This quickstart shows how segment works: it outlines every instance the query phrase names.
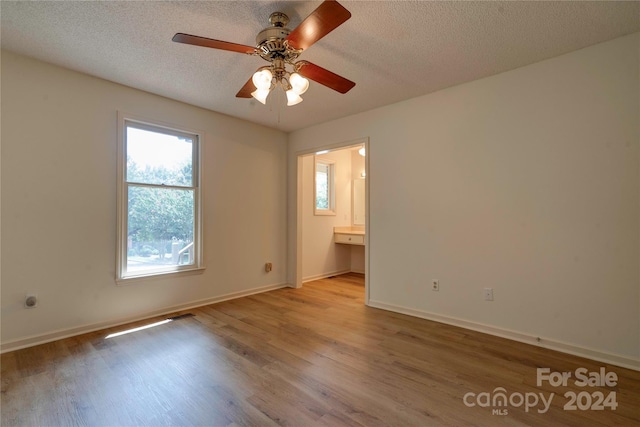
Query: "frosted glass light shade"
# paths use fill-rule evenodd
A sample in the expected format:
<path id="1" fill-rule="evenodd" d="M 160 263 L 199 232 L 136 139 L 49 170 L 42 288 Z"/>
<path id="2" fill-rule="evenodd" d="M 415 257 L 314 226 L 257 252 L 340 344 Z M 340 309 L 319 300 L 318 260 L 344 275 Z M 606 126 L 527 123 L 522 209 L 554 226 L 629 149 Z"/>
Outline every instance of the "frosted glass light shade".
<path id="1" fill-rule="evenodd" d="M 289 81 L 291 85 L 294 92 L 300 95 L 304 94 L 307 90 L 309 86 L 309 81 L 297 73 L 292 73 L 290 76 Z"/>
<path id="2" fill-rule="evenodd" d="M 267 90 L 271 87 L 272 77 L 273 77 L 271 71 L 267 69 L 262 69 L 253 74 L 252 81 L 255 86 L 258 90 Z"/>
<path id="3" fill-rule="evenodd" d="M 271 91 L 267 88 L 268 89 L 258 89 L 250 94 L 257 100 L 263 104 L 266 104 L 266 99 L 270 92 Z"/>
<path id="4" fill-rule="evenodd" d="M 292 106 L 297 104 L 303 101 L 303 99 L 292 89 L 290 89 L 286 91 L 287 99 L 287 106 Z"/>
<path id="5" fill-rule="evenodd" d="M 358 152 L 361 156 L 365 156 L 366 152 L 365 154 L 365 147 L 363 147 L 359 149 Z"/>

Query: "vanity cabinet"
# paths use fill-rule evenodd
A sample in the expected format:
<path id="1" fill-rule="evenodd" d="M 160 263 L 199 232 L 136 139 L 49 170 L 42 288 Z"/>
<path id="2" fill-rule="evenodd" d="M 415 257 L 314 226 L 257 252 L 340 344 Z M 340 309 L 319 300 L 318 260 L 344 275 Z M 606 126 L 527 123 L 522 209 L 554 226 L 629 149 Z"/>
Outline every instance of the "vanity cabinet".
<path id="1" fill-rule="evenodd" d="M 336 244 L 365 245 L 365 234 L 364 227 L 334 227 L 334 241 Z"/>

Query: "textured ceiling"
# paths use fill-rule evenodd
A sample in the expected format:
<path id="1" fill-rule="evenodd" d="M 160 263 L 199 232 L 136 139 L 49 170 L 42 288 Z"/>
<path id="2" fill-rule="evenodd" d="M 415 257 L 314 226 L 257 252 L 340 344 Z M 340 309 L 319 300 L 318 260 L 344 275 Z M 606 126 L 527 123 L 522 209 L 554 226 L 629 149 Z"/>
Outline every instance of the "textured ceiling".
<path id="1" fill-rule="evenodd" d="M 356 87 L 344 95 L 312 82 L 302 104 L 286 108 L 284 96 L 270 96 L 265 106 L 252 99 L 239 99 L 234 96 L 255 70 L 266 63 L 260 58 L 224 51 L 173 43 L 171 37 L 180 32 L 254 46 L 256 34 L 268 24 L 270 12 L 281 11 L 289 15 L 291 30 L 321 2 L 253 1 L 4 1 L 0 3 L 2 48 L 105 79 L 226 114 L 287 131 L 293 130 L 385 105 L 516 68 L 640 30 L 640 2 L 584 2 L 580 1 L 530 2 L 340 1 L 352 14 L 352 18 L 305 51 L 301 57 L 356 82 Z"/>

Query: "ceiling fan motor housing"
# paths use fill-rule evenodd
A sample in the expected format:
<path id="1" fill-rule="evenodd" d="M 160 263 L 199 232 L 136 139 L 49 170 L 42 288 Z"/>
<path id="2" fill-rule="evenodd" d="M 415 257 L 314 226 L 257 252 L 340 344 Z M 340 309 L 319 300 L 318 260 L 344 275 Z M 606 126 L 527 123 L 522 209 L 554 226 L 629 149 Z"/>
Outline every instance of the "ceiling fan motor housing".
<path id="1" fill-rule="evenodd" d="M 291 31 L 290 29 L 286 27 L 289 20 L 288 16 L 281 12 L 275 12 L 270 15 L 269 21 L 273 25 L 264 29 L 256 36 L 256 46 L 259 50 L 260 56 L 267 60 L 272 60 L 278 57 L 287 57 L 287 48 L 285 45 L 284 41 Z"/>

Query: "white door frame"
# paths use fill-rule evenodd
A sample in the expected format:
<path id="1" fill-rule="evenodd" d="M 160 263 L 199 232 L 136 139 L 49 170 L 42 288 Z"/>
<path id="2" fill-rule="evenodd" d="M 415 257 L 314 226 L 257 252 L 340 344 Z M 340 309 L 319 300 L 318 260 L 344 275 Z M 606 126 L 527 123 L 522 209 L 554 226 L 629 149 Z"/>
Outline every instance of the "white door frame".
<path id="1" fill-rule="evenodd" d="M 366 219 L 365 226 L 365 304 L 369 306 L 370 262 L 369 264 L 370 242 L 370 176 L 369 172 L 370 146 L 368 137 L 365 137 L 354 140 L 331 144 L 304 150 L 295 153 L 295 166 L 296 186 L 295 197 L 296 211 L 295 220 L 293 226 L 295 235 L 293 252 L 295 256 L 293 271 L 293 276 L 296 281 L 292 284 L 297 288 L 302 287 L 302 258 L 303 254 L 302 223 L 302 182 L 303 178 L 302 173 L 302 158 L 308 155 L 314 154 L 320 151 L 329 150 L 331 151 L 364 144 L 366 152 L 365 161 L 365 172 L 366 176 L 365 185 L 365 215 Z"/>

